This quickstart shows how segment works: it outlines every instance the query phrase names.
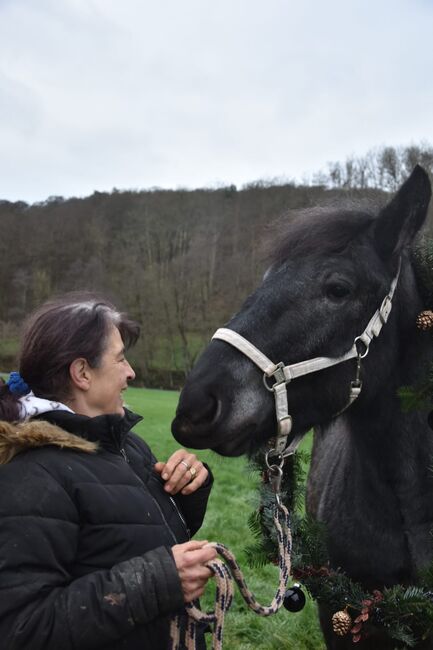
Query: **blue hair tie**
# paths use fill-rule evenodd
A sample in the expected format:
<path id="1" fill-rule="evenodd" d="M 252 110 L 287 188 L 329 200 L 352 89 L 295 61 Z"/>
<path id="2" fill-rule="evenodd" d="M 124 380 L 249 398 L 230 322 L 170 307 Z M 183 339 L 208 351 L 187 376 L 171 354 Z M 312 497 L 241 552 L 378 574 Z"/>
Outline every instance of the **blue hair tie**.
<path id="1" fill-rule="evenodd" d="M 27 383 L 24 381 L 19 372 L 11 372 L 7 384 L 9 390 L 12 394 L 19 395 L 25 395 L 31 391 Z"/>

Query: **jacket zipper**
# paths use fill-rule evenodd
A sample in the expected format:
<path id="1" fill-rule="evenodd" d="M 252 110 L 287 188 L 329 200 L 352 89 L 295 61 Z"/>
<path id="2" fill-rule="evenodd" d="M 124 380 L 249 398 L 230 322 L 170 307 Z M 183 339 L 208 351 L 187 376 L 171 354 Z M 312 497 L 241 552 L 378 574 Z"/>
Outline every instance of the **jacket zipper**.
<path id="1" fill-rule="evenodd" d="M 179 543 L 174 533 L 171 529 L 158 502 L 149 490 L 148 492 L 156 506 L 159 512 L 164 523 L 171 535 L 175 543 Z M 170 499 L 184 527 L 189 540 L 190 538 L 190 532 L 186 524 L 185 520 L 173 498 L 170 495 Z M 120 455 L 122 456 L 126 463 L 131 464 L 124 448 L 119 448 Z M 145 487 L 144 483 L 141 479 L 136 473 L 131 466 L 130 466 L 135 476 L 139 480 L 143 487 Z"/>
<path id="2" fill-rule="evenodd" d="M 174 533 L 170 527 L 158 502 L 154 496 L 149 492 L 149 493 L 157 508 L 160 514 L 163 521 L 171 535 L 175 543 L 178 544 L 179 542 L 176 537 Z M 144 485 L 144 484 L 139 477 L 138 477 L 142 484 Z"/>
<path id="3" fill-rule="evenodd" d="M 181 512 L 172 496 L 170 496 L 170 499 L 176 511 L 184 526 L 184 527 L 189 539 L 191 538 L 190 530 L 187 525 L 185 520 Z"/>

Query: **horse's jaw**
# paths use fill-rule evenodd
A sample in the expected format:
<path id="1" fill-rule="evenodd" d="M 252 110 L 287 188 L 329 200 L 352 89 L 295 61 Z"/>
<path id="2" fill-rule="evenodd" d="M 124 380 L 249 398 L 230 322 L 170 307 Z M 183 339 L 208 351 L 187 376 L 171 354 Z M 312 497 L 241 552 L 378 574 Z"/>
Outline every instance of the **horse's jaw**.
<path id="1" fill-rule="evenodd" d="M 215 428 L 211 426 L 206 427 L 202 427 L 192 424 L 187 418 L 179 413 L 172 422 L 172 433 L 175 439 L 182 445 L 189 448 L 200 449 L 209 449 L 217 453 L 222 456 L 233 457 L 237 457 L 243 455 L 250 455 L 259 444 L 256 444 L 256 431 L 254 426 L 247 425 L 233 431 Z"/>

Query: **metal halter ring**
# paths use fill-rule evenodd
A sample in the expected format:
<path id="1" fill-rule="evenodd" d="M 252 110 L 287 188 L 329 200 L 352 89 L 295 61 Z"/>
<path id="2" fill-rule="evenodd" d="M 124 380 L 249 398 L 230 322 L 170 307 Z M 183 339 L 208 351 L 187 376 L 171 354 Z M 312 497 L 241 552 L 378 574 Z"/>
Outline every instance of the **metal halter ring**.
<path id="1" fill-rule="evenodd" d="M 361 336 L 357 336 L 354 340 L 354 343 L 357 350 L 359 360 L 360 359 L 362 359 L 366 357 L 369 351 L 369 342 L 368 344 L 363 340 Z M 358 347 L 358 343 L 363 344 L 361 345 L 365 348 L 363 351 Z"/>
<path id="2" fill-rule="evenodd" d="M 289 383 L 289 380 L 286 379 L 284 375 L 284 366 L 283 362 L 279 362 L 276 366 L 276 368 L 269 377 L 265 372 L 263 375 L 263 383 L 265 387 L 268 391 L 273 392 L 274 390 L 274 386 L 278 384 L 285 383 Z M 268 380 L 270 377 L 274 377 L 275 383 L 271 386 L 269 385 Z"/>
<path id="3" fill-rule="evenodd" d="M 267 467 L 270 472 L 276 473 L 279 469 L 283 467 L 285 460 L 282 454 L 277 452 L 275 448 L 272 448 L 267 451 L 265 455 L 265 462 Z"/>
<path id="4" fill-rule="evenodd" d="M 274 392 L 273 386 L 270 386 L 268 382 L 268 381 L 270 378 L 265 372 L 263 375 L 263 383 L 266 389 L 270 392 Z"/>

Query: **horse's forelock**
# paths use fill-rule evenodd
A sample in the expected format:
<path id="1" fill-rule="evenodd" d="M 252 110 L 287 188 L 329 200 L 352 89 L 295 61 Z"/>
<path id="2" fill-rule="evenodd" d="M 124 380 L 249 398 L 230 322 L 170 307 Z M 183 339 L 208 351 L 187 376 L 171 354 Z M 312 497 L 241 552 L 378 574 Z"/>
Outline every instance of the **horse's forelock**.
<path id="1" fill-rule="evenodd" d="M 338 210 L 332 207 L 319 207 L 294 211 L 285 215 L 283 225 L 280 219 L 278 226 L 278 234 L 273 227 L 272 239 L 273 243 L 268 244 L 268 256 L 271 266 L 277 266 L 289 259 L 297 259 L 305 257 L 320 257 L 341 252 L 364 231 L 370 226 L 377 213 L 377 209 L 373 212 L 369 206 L 356 207 L 352 206 Z"/>

